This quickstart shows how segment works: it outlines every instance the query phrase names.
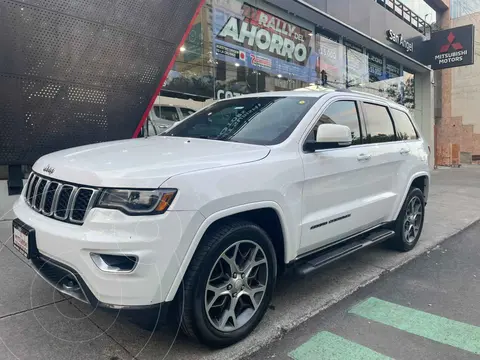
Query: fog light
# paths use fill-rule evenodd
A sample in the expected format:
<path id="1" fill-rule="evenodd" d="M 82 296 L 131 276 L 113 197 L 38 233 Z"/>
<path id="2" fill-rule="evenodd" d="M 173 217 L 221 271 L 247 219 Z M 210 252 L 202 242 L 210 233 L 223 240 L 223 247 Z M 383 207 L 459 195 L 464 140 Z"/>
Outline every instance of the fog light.
<path id="1" fill-rule="evenodd" d="M 105 272 L 122 273 L 127 273 L 132 272 L 135 268 L 138 262 L 138 257 L 130 255 L 113 255 L 92 253 L 90 255 L 92 260 L 97 267 L 101 270 Z"/>

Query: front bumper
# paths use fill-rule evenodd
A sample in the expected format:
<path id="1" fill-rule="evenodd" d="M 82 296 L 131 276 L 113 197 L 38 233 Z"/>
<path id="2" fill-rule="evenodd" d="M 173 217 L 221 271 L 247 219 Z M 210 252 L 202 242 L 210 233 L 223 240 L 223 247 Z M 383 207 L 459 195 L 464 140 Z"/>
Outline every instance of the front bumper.
<path id="1" fill-rule="evenodd" d="M 174 212 L 170 211 L 158 216 L 128 216 L 116 210 L 94 208 L 89 213 L 82 226 L 66 223 L 41 215 L 30 208 L 21 197 L 14 206 L 14 213 L 22 221 L 35 230 L 35 241 L 39 256 L 31 262 L 41 277 L 61 292 L 91 305 L 112 308 L 142 308 L 164 303 L 195 233 L 204 219 L 200 213 L 192 211 Z M 100 270 L 91 259 L 90 253 L 134 256 L 139 259 L 134 271 L 127 273 L 113 273 Z"/>

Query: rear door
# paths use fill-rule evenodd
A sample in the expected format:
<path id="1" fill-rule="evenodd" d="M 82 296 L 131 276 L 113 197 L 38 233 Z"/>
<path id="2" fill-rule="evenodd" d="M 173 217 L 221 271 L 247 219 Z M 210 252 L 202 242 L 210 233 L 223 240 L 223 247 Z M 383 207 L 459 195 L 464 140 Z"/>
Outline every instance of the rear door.
<path id="1" fill-rule="evenodd" d="M 405 167 L 408 162 L 408 146 L 397 137 L 394 124 L 388 104 L 379 102 L 369 102 L 363 101 L 362 105 L 366 130 L 367 132 L 365 153 L 368 157 L 365 164 L 370 175 L 370 181 L 365 185 L 369 188 L 364 190 L 371 194 L 365 210 L 369 212 L 373 221 L 377 224 L 391 220 L 390 217 L 399 197 L 403 196 L 403 189 L 405 185 L 404 175 Z"/>
<path id="2" fill-rule="evenodd" d="M 395 108 L 391 107 L 391 112 L 395 125 L 397 140 L 403 144 L 400 151 L 404 158 L 401 169 L 399 173 L 399 177 L 404 184 L 403 191 L 407 190 L 408 183 L 414 174 L 425 170 L 425 164 L 428 164 L 429 152 L 428 146 L 421 137 L 414 125 L 411 117 L 407 110 L 403 108 Z M 397 203 L 397 209 L 401 206 Z"/>

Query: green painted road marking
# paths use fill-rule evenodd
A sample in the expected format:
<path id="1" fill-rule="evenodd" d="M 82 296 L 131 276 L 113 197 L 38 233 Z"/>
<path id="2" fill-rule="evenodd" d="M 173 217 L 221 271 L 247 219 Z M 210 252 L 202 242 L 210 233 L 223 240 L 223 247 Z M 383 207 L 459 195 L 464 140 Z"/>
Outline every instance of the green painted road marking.
<path id="1" fill-rule="evenodd" d="M 368 319 L 432 340 L 477 354 L 480 354 L 480 327 L 478 327 L 452 320 L 428 313 L 395 304 L 372 297 L 352 308 L 349 312 Z"/>
<path id="2" fill-rule="evenodd" d="M 380 360 L 394 360 L 363 346 L 357 344 L 329 332 L 320 332 L 305 343 L 290 353 L 289 354 L 290 357 L 296 360 Z"/>

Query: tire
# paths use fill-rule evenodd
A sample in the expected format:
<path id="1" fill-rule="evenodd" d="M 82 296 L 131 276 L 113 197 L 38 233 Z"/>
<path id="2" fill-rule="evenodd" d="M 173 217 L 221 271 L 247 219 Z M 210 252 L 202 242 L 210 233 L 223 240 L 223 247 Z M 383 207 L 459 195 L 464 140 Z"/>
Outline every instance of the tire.
<path id="1" fill-rule="evenodd" d="M 411 187 L 397 218 L 392 227 L 396 234 L 389 242 L 390 246 L 398 251 L 407 252 L 413 249 L 417 244 L 422 232 L 423 228 L 425 212 L 425 201 L 423 192 L 419 188 Z M 414 220 L 411 216 L 412 210 L 408 208 L 412 205 L 413 202 L 415 208 L 419 207 L 420 214 L 418 214 L 419 218 Z M 409 215 L 411 219 L 406 219 Z M 411 224 L 413 220 L 416 224 Z M 413 232 L 417 229 L 415 233 Z"/>
<path id="2" fill-rule="evenodd" d="M 206 233 L 199 246 L 183 279 L 183 286 L 180 290 L 180 299 L 178 303 L 179 319 L 184 333 L 189 336 L 212 348 L 223 348 L 231 345 L 248 336 L 255 328 L 261 320 L 267 310 L 273 294 L 277 273 L 277 261 L 274 248 L 268 234 L 259 226 L 251 222 L 234 220 L 216 227 Z M 232 304 L 237 304 L 237 309 L 243 312 L 240 319 L 229 317 L 230 311 L 221 311 L 231 308 Z M 257 306 L 253 309 L 253 301 L 246 291 L 252 293 Z M 233 265 L 234 253 L 240 265 Z M 252 263 L 247 261 L 256 253 Z M 227 319 L 223 328 L 221 319 Z M 232 273 L 232 269 L 237 269 L 239 273 Z M 242 260 L 245 259 L 245 265 L 242 269 Z M 225 294 L 220 296 L 215 300 L 219 293 Z M 214 288 L 215 292 L 209 290 Z"/>

